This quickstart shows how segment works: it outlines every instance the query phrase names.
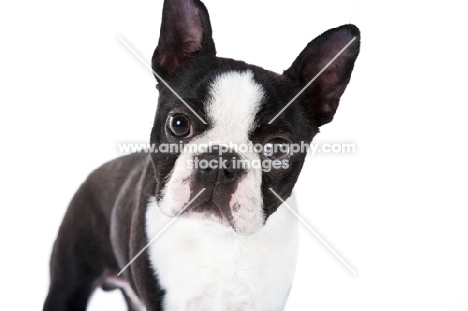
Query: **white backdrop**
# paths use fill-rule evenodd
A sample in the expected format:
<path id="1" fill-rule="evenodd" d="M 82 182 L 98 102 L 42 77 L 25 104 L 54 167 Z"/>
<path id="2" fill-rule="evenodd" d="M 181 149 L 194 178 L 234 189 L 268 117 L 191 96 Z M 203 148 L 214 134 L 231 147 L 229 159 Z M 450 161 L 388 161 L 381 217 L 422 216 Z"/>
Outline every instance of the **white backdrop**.
<path id="1" fill-rule="evenodd" d="M 355 277 L 302 226 L 300 258 L 288 310 L 468 310 L 468 254 L 467 145 L 465 136 L 468 132 L 466 89 L 467 78 L 466 9 L 461 1 L 364 1 L 351 20 L 362 30 L 362 48 L 349 86 L 334 121 L 323 128 L 317 142 L 352 142 L 358 146 L 354 155 L 320 155 L 308 158 L 296 189 L 302 217 L 358 272 Z M 62 217 L 74 192 L 90 171 L 104 162 L 120 155 L 116 144 L 122 142 L 148 142 L 158 94 L 152 74 L 117 40 L 120 35 L 148 62 L 158 39 L 162 0 L 131 1 L 89 0 L 71 2 L 44 0 L 0 3 L 0 48 L 1 204 L 0 226 L 3 310 L 36 310 L 41 308 L 48 285 L 48 262 L 52 244 Z M 287 68 L 307 43 L 323 31 L 349 22 L 360 0 L 298 1 L 223 1 L 205 0 L 211 15 L 218 55 L 239 59 L 279 72 Z M 90 310 L 125 310 L 120 294 L 99 292 L 92 298 Z"/>

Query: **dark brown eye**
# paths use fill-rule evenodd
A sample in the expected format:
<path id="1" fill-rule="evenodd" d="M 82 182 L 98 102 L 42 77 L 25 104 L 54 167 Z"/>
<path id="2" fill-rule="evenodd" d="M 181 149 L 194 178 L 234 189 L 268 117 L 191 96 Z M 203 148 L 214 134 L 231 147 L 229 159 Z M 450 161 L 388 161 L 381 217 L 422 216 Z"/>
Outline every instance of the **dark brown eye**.
<path id="1" fill-rule="evenodd" d="M 191 131 L 191 124 L 190 120 L 186 115 L 182 114 L 175 114 L 171 116 L 170 115 L 168 122 L 168 127 L 172 135 L 178 138 L 186 137 L 190 135 Z"/>
<path id="2" fill-rule="evenodd" d="M 290 142 L 287 140 L 283 138 L 275 138 L 271 140 L 264 144 L 263 155 L 266 158 L 273 161 L 280 161 L 284 160 L 289 157 L 290 153 Z"/>

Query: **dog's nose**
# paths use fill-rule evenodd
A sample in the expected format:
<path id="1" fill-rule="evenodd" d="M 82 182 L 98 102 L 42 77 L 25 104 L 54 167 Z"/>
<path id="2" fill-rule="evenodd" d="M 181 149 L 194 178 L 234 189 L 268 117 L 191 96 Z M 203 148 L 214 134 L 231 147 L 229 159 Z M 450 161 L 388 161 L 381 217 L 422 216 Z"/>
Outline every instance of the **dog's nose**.
<path id="1" fill-rule="evenodd" d="M 234 152 L 226 152 L 221 155 L 216 152 L 209 152 L 198 155 L 195 159 L 195 167 L 197 171 L 197 174 L 200 174 L 204 181 L 218 183 L 229 183 L 236 182 L 246 171 L 240 155 Z"/>

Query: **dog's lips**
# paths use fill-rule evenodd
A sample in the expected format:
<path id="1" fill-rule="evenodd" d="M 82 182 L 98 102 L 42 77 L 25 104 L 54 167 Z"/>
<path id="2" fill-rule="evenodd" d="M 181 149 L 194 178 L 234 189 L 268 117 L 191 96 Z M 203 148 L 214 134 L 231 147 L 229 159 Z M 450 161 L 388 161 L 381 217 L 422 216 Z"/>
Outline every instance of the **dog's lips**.
<path id="1" fill-rule="evenodd" d="M 210 200 L 203 202 L 200 203 L 189 210 L 188 212 L 198 212 L 202 213 L 211 212 L 220 212 L 219 208 L 218 207 L 214 201 L 210 199 Z"/>
<path id="2" fill-rule="evenodd" d="M 199 203 L 194 206 L 181 215 L 185 217 L 203 220 L 213 224 L 219 225 L 225 227 L 232 227 L 232 225 L 222 212 L 220 207 L 210 198 L 209 200 Z"/>

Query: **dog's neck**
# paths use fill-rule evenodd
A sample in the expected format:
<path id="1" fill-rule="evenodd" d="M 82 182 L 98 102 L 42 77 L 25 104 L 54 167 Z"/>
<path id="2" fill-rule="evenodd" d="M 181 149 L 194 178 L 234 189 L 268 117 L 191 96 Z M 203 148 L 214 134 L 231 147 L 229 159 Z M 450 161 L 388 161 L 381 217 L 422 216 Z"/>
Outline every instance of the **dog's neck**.
<path id="1" fill-rule="evenodd" d="M 168 289 L 164 302 L 168 310 L 184 310 L 199 311 L 214 310 L 219 311 L 230 310 L 229 306 L 243 307 L 243 310 L 281 310 L 285 303 L 294 274 L 298 244 L 298 222 L 292 213 L 283 206 L 270 217 L 261 231 L 248 237 L 242 237 L 232 231 L 181 216 L 172 223 L 170 230 L 160 233 L 162 229 L 171 219 L 161 213 L 154 198 L 150 198 L 147 207 L 146 219 L 147 223 L 146 231 L 148 240 L 159 234 L 158 239 L 148 247 L 148 255 L 162 287 Z M 290 206 L 296 207 L 295 199 L 292 197 L 287 201 Z"/>

